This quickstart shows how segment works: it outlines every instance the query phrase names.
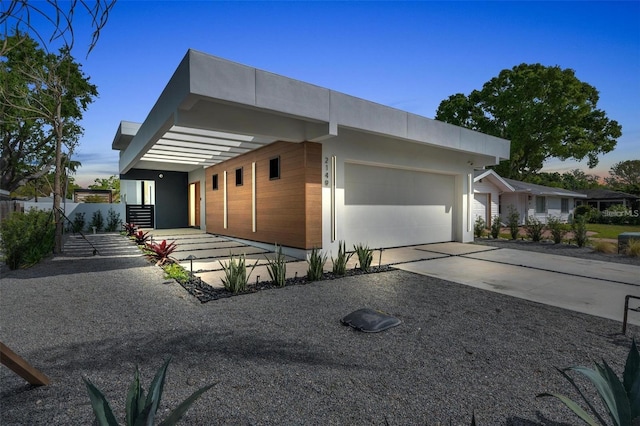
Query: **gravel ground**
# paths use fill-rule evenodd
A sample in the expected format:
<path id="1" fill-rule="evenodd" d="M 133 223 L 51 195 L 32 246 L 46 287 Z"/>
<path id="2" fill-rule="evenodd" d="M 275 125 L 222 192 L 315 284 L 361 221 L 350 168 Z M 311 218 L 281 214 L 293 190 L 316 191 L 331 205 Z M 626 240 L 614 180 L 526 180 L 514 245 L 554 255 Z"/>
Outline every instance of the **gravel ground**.
<path id="1" fill-rule="evenodd" d="M 319 424 L 468 425 L 474 411 L 479 425 L 553 425 L 578 423 L 557 400 L 535 398 L 539 392 L 558 391 L 575 397 L 554 366 L 588 365 L 605 358 L 620 375 L 632 336 L 640 336 L 640 327 L 631 326 L 627 336 L 620 335 L 620 323 L 402 271 L 385 272 L 268 290 L 202 304 L 175 282 L 164 280 L 161 271 L 140 257 L 95 257 L 78 259 L 50 259 L 27 270 L 3 272 L 0 282 L 0 340 L 52 378 L 52 385 L 34 388 L 5 368 L 0 369 L 0 425 L 69 425 L 92 424 L 93 416 L 82 377 L 88 377 L 108 396 L 118 417 L 124 419 L 124 398 L 136 364 L 140 369 L 146 387 L 165 358 L 172 355 L 160 417 L 204 384 L 216 383 L 187 413 L 182 424 L 195 425 Z M 340 324 L 340 318 L 363 306 L 381 310 L 400 318 L 404 324 L 378 334 L 361 333 Z"/>

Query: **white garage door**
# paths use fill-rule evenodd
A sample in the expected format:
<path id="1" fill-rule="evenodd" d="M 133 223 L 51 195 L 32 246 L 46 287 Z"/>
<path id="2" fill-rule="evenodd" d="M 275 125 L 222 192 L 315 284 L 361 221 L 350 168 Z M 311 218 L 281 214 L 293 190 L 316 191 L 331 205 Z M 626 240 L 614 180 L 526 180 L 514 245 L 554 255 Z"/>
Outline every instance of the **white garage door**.
<path id="1" fill-rule="evenodd" d="M 453 240 L 453 209 L 455 189 L 455 180 L 454 176 L 374 166 L 345 163 L 345 205 L 338 224 L 338 238 L 346 240 L 348 244 L 365 243 L 372 247 L 391 247 Z"/>

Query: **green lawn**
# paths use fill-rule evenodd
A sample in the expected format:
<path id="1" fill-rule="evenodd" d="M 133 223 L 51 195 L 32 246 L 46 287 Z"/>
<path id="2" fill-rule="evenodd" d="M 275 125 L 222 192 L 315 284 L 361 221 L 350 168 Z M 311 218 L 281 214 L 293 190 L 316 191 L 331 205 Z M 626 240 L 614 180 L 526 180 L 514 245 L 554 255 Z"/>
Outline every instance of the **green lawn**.
<path id="1" fill-rule="evenodd" d="M 640 232 L 640 226 L 636 225 L 633 226 L 629 225 L 619 225 L 597 224 L 587 224 L 587 231 L 597 232 L 597 235 L 593 235 L 593 237 L 598 238 L 607 238 L 616 239 L 620 233 L 627 232 Z"/>

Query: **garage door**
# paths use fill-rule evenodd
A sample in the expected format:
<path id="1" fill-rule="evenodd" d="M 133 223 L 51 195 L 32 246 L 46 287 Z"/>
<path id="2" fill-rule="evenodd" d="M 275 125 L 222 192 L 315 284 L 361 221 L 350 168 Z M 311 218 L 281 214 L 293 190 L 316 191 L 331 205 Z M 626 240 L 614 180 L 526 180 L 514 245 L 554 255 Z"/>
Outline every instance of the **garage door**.
<path id="1" fill-rule="evenodd" d="M 455 176 L 375 166 L 345 163 L 345 206 L 338 222 L 338 239 L 344 239 L 350 244 L 361 242 L 373 247 L 391 247 L 453 240 L 453 209 L 455 189 Z"/>

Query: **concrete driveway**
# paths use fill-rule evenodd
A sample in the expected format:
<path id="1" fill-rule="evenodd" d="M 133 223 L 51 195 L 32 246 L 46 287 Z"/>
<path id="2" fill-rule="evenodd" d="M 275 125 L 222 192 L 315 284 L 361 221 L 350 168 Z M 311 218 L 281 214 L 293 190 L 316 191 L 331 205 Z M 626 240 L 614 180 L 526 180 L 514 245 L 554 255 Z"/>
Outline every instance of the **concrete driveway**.
<path id="1" fill-rule="evenodd" d="M 516 250 L 457 243 L 442 243 L 420 246 L 419 250 L 445 256 L 427 260 L 394 264 L 396 268 L 505 294 L 520 298 L 615 320 L 622 321 L 625 295 L 632 295 L 640 297 L 640 267 L 636 266 Z M 640 313 L 630 312 L 629 323 L 640 325 Z"/>
<path id="2" fill-rule="evenodd" d="M 640 296 L 640 267 L 636 266 L 518 250 L 449 242 L 387 249 L 374 251 L 372 266 L 387 265 L 410 272 L 439 278 L 532 301 L 620 321 L 623 317 L 624 299 L 626 295 Z M 176 240 L 178 244 L 178 251 L 173 255 L 188 271 L 191 267 L 191 261 L 185 259 L 190 255 L 197 257 L 192 262 L 194 272 L 206 283 L 215 287 L 221 287 L 224 273 L 220 262 L 228 262 L 230 254 L 236 255 L 245 254 L 248 267 L 258 263 L 250 279 L 263 281 L 269 279 L 267 258 L 273 258 L 274 254 L 267 248 L 257 248 L 223 237 L 207 234 L 199 230 L 187 229 L 151 231 L 156 239 Z M 304 276 L 307 272 L 307 261 L 287 257 L 287 277 Z M 629 323 L 640 326 L 640 313 L 630 312 Z M 331 256 L 336 253 L 327 253 L 328 260 L 324 271 L 332 271 Z M 357 257 L 353 255 L 348 265 L 349 269 L 356 267 Z M 631 303 L 635 307 L 640 303 Z"/>

